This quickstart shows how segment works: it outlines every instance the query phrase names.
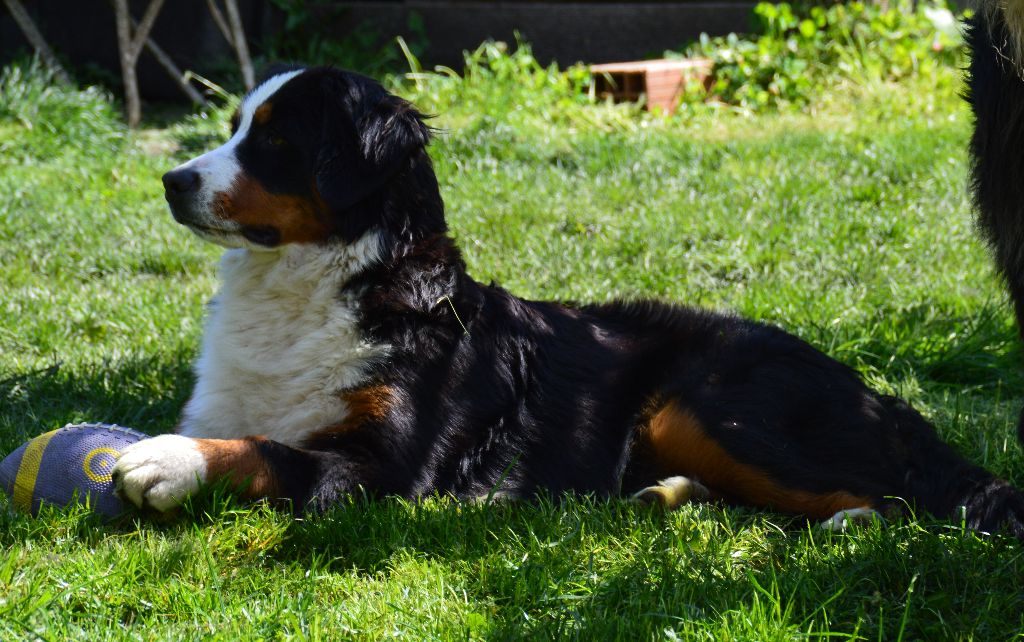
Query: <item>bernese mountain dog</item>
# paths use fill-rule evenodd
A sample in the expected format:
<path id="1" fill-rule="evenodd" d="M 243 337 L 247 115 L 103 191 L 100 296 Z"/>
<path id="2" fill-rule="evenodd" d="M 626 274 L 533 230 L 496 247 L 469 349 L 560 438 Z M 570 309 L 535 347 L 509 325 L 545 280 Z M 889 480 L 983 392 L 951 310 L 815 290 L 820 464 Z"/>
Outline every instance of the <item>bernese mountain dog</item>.
<path id="1" fill-rule="evenodd" d="M 855 516 L 891 515 L 910 508 L 964 521 L 969 527 L 1024 537 L 1024 495 L 955 452 L 918 413 L 899 399 L 869 390 L 854 371 L 776 327 L 715 312 L 651 301 L 580 305 L 525 300 L 473 280 L 447 231 L 442 200 L 427 149 L 431 132 L 418 110 L 371 79 L 332 67 L 278 71 L 242 100 L 227 143 L 176 168 L 162 178 L 173 218 L 200 237 L 226 247 L 220 266 L 221 287 L 210 305 L 193 391 L 175 434 L 157 436 L 127 448 L 112 471 L 119 494 L 136 506 L 168 512 L 208 482 L 222 482 L 247 498 L 277 499 L 299 511 L 331 507 L 350 494 L 516 498 L 569 492 L 628 497 L 672 507 L 695 500 L 761 507 L 838 525 Z"/>
<path id="2" fill-rule="evenodd" d="M 972 163 L 972 189 L 980 228 L 993 251 L 997 266 L 1007 284 L 1014 306 L 1019 331 L 1024 337 L 1024 0 L 981 0 L 980 7 L 968 24 L 966 34 L 971 56 L 966 97 L 975 115 L 975 126 L 970 144 Z M 1024 411 L 1018 424 L 1018 436 L 1024 444 Z"/>

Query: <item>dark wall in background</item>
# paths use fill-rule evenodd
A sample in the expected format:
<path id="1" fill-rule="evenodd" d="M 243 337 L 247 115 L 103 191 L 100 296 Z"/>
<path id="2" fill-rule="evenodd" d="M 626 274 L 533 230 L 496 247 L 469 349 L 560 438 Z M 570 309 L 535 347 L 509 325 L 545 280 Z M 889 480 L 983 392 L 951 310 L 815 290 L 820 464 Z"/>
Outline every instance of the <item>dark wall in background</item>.
<path id="1" fill-rule="evenodd" d="M 23 3 L 56 54 L 70 68 L 92 68 L 99 76 L 108 75 L 111 83 L 118 86 L 120 77 L 120 67 L 113 8 L 107 0 L 33 0 Z M 174 60 L 181 69 L 207 72 L 218 69 L 227 70 L 234 59 L 232 51 L 210 16 L 205 0 L 167 0 L 164 5 L 150 35 Z M 148 52 L 143 51 L 138 67 L 140 90 L 144 98 L 152 100 L 184 100 L 183 96 Z M 249 42 L 260 43 L 281 23 L 267 0 L 238 0 L 239 7 Z M 8 62 L 16 56 L 30 51 L 30 46 L 6 9 L 0 3 L 0 64 Z M 141 19 L 149 0 L 130 0 L 129 5 L 136 20 Z"/>
<path id="2" fill-rule="evenodd" d="M 578 62 L 597 63 L 659 57 L 666 49 L 674 49 L 706 32 L 713 35 L 747 31 L 755 2 L 739 0 L 723 0 L 707 2 L 658 1 L 638 2 L 573 2 L 514 0 L 497 1 L 463 0 L 407 0 L 390 2 L 314 3 L 319 6 L 343 4 L 351 9 L 329 26 L 334 33 L 344 33 L 363 25 L 388 34 L 414 37 L 407 25 L 409 14 L 415 12 L 420 16 L 428 43 L 423 62 L 460 68 L 463 50 L 471 50 L 488 38 L 512 42 L 516 30 L 532 45 L 534 53 L 541 62 L 557 61 L 562 66 Z"/>
<path id="3" fill-rule="evenodd" d="M 323 34 L 339 39 L 356 30 L 370 30 L 384 38 L 400 35 L 427 43 L 420 61 L 428 68 L 440 63 L 460 70 L 463 50 L 472 49 L 487 38 L 512 41 L 516 30 L 533 45 L 535 54 L 542 63 L 607 62 L 658 56 L 666 49 L 674 49 L 704 32 L 716 34 L 748 30 L 753 2 L 747 0 L 614 2 L 605 1 L 575 2 L 520 0 L 483 1 L 479 0 L 366 0 L 359 2 L 312 2 L 307 6 L 323 19 L 318 23 Z M 113 12 L 107 0 L 36 0 L 24 3 L 53 48 L 69 67 L 92 69 L 94 76 L 105 77 L 116 87 L 120 76 Z M 165 3 L 151 35 L 183 69 L 195 70 L 220 83 L 236 75 L 233 54 L 211 18 L 204 0 L 171 0 Z M 253 55 L 260 56 L 262 44 L 283 27 L 285 15 L 268 0 L 238 0 Z M 182 100 L 181 95 L 148 54 L 143 52 L 139 66 L 140 90 L 148 100 Z M 28 45 L 10 15 L 0 7 L 0 65 L 28 50 Z M 130 3 L 136 19 L 142 16 L 148 0 L 134 0 Z M 416 13 L 422 26 L 418 33 L 409 29 L 409 16 Z"/>

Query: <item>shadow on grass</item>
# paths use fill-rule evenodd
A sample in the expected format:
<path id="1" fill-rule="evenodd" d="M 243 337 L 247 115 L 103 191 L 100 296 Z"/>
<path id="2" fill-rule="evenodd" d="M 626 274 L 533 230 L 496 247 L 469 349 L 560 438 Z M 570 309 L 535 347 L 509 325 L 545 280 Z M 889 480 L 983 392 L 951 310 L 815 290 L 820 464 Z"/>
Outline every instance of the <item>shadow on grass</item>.
<path id="1" fill-rule="evenodd" d="M 732 639 L 777 639 L 831 634 L 841 638 L 855 633 L 867 639 L 948 639 L 952 638 L 1007 639 L 1019 633 L 1021 624 L 1013 593 L 1020 591 L 1014 578 L 1024 567 L 1019 546 L 1011 542 L 984 542 L 971 537 L 941 538 L 910 526 L 835 538 L 824 536 L 817 546 L 796 541 L 794 534 L 757 540 L 753 551 L 728 541 L 717 555 L 679 543 L 674 550 L 654 550 L 652 558 L 620 568 L 617 573 L 603 579 L 587 601 L 571 607 L 569 615 L 542 628 L 555 635 L 564 635 L 563 626 L 581 639 L 597 639 L 629 634 L 632 625 L 621 618 L 621 605 L 640 604 L 649 609 L 633 615 L 648 620 L 652 631 L 670 628 L 720 637 L 724 628 Z M 496 637 L 513 639 L 520 633 L 520 626 L 504 627 Z"/>
<path id="2" fill-rule="evenodd" d="M 894 381 L 911 377 L 939 386 L 983 388 L 994 389 L 1001 386 L 1013 391 L 1024 388 L 1024 354 L 1016 327 L 1010 320 L 1007 306 L 1002 301 L 991 301 L 967 316 L 960 314 L 946 314 L 930 305 L 918 305 L 892 314 L 879 310 L 879 318 L 869 322 L 867 330 L 837 328 L 831 325 L 816 325 L 802 337 L 845 363 L 863 370 L 875 371 Z"/>
<path id="3" fill-rule="evenodd" d="M 178 354 L 121 359 L 117 361 L 68 367 L 58 362 L 44 369 L 11 375 L 0 374 L 0 453 L 9 452 L 29 438 L 68 423 L 89 421 L 121 424 L 151 434 L 164 432 L 173 428 L 192 385 L 190 366 L 191 355 Z"/>
<path id="4" fill-rule="evenodd" d="M 194 572 L 196 524 L 216 556 L 217 573 L 233 578 L 235 568 L 255 566 L 270 574 L 354 575 L 370 583 L 415 584 L 426 568 L 438 579 L 438 600 L 465 599 L 485 613 L 487 639 L 649 639 L 673 628 L 684 639 L 786 639 L 821 636 L 875 639 L 1010 639 L 1022 629 L 1019 579 L 1024 572 L 1024 547 L 1002 538 L 982 538 L 942 524 L 895 523 L 887 527 L 871 526 L 847 536 L 822 533 L 804 522 L 757 511 L 698 505 L 673 513 L 620 501 L 576 497 L 484 506 L 441 499 L 418 502 L 354 498 L 328 513 L 293 519 L 262 506 L 241 506 L 222 496 L 194 506 L 173 522 L 142 521 L 140 530 L 170 538 L 148 570 L 152 582 Z M 0 541 L 21 545 L 26 541 L 77 540 L 90 550 L 103 547 L 106 538 L 139 530 L 133 519 L 106 527 L 84 512 L 62 519 L 49 515 L 35 520 L 0 512 Z"/>
<path id="5" fill-rule="evenodd" d="M 802 521 L 749 510 L 703 507 L 674 516 L 619 500 L 595 500 L 585 497 L 567 501 L 546 499 L 509 505 L 477 506 L 443 500 L 424 503 L 356 500 L 325 515 L 294 522 L 273 554 L 273 559 L 340 572 L 355 572 L 369 576 L 384 573 L 401 583 L 403 558 L 425 559 L 453 570 L 470 596 L 493 611 L 490 639 L 554 638 L 603 639 L 645 639 L 666 629 L 721 632 L 724 621 L 738 638 L 762 639 L 783 628 L 798 636 L 809 631 L 856 632 L 870 639 L 911 639 L 938 639 L 972 634 L 981 639 L 1006 639 L 1020 630 L 1018 574 L 1024 570 L 1024 552 L 1018 543 L 997 538 L 984 540 L 940 524 L 924 530 L 916 524 L 870 527 L 849 537 L 820 533 Z M 772 524 L 771 519 L 782 519 L 783 529 Z"/>
<path id="6" fill-rule="evenodd" d="M 400 562 L 409 556 L 449 567 L 468 595 L 491 611 L 486 636 L 495 639 L 540 638 L 641 639 L 672 629 L 692 633 L 728 630 L 736 637 L 764 638 L 780 627 L 795 636 L 830 631 L 841 639 L 853 633 L 870 639 L 1011 638 L 1024 628 L 1019 609 L 1024 553 L 1018 543 L 981 539 L 939 526 L 925 531 L 911 524 L 871 529 L 850 537 L 808 536 L 798 519 L 781 531 L 770 526 L 771 514 L 703 506 L 679 517 L 617 501 L 540 499 L 534 502 L 480 506 L 445 500 L 413 502 L 356 498 L 329 513 L 290 521 L 279 538 L 251 562 L 272 567 L 281 563 L 342 573 L 383 574 L 401 583 Z M 172 428 L 191 387 L 188 354 L 176 353 L 73 368 L 59 366 L 0 379 L 0 451 L 10 450 L 29 437 L 69 421 L 114 421 L 153 434 Z M 902 362 L 916 372 L 947 368 L 950 375 L 936 380 L 958 386 L 969 366 L 1011 372 L 1020 382 L 1017 338 L 994 320 L 948 344 L 946 367 L 932 351 L 908 352 Z M 173 523 L 143 522 L 143 528 L 174 534 L 191 529 L 194 522 L 230 523 L 233 503 L 214 500 Z M 133 518 L 105 526 L 87 515 L 73 522 L 69 536 L 94 546 L 107 535 L 136 529 Z M 52 538 L 42 519 L 39 527 L 26 518 L 7 516 L 1 529 L 7 542 Z M 170 576 L 193 551 L 174 547 L 163 562 Z M 870 347 L 873 354 L 901 346 L 878 338 Z M 247 520 L 252 509 L 241 508 L 238 519 Z M 908 319 L 919 330 L 926 319 Z"/>

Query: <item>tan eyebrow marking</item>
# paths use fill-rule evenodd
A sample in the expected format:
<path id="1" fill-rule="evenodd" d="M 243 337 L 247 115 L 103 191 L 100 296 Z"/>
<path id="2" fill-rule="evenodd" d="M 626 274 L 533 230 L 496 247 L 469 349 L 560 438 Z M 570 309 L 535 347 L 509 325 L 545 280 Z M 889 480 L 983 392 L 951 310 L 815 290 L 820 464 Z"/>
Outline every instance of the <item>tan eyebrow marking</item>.
<path id="1" fill-rule="evenodd" d="M 271 116 L 273 105 L 271 102 L 265 102 L 256 109 L 253 116 L 253 123 L 261 125 L 266 124 L 269 120 Z"/>

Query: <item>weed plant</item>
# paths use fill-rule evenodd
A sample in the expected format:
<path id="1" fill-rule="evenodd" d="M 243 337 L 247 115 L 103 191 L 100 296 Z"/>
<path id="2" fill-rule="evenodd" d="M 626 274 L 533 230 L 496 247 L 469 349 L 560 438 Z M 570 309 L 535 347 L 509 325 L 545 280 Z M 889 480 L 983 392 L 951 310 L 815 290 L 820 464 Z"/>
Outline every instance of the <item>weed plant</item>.
<path id="1" fill-rule="evenodd" d="M 703 101 L 708 98 L 752 110 L 809 104 L 840 82 L 873 83 L 897 81 L 916 75 L 931 76 L 962 64 L 964 52 L 959 20 L 944 1 L 928 2 L 899 1 L 892 3 L 849 2 L 828 5 L 759 3 L 754 10 L 759 36 L 700 37 L 699 43 L 687 49 L 690 55 L 708 57 L 714 62 L 715 81 L 707 92 L 697 89 L 689 94 L 689 100 Z"/>

